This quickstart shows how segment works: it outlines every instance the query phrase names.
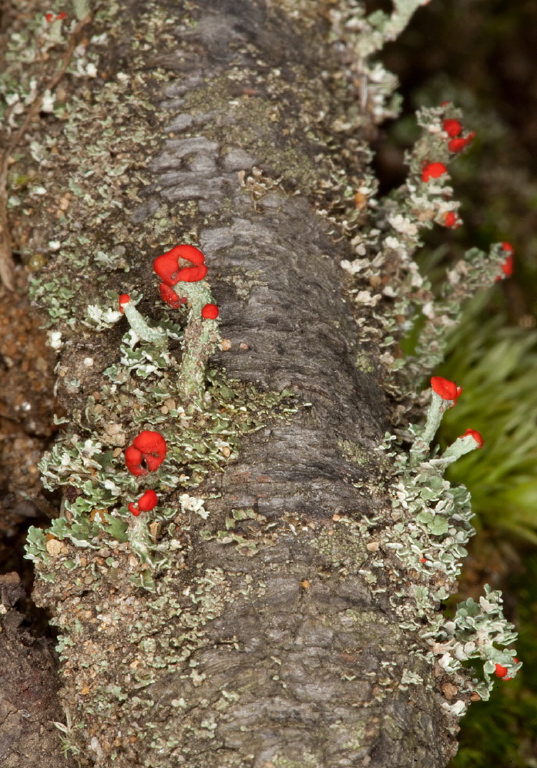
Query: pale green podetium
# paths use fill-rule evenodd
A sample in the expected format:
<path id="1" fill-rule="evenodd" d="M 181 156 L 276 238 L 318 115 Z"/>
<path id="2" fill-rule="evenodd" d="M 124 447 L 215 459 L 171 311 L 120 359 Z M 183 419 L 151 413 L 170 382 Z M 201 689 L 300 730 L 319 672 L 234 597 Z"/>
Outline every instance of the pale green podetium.
<path id="1" fill-rule="evenodd" d="M 425 426 L 420 434 L 416 438 L 413 444 L 410 452 L 411 458 L 411 465 L 414 466 L 425 459 L 430 450 L 430 445 L 439 427 L 445 412 L 451 407 L 455 406 L 455 400 L 443 398 L 433 389 Z"/>
<path id="2" fill-rule="evenodd" d="M 167 344 L 167 333 L 161 329 L 149 326 L 145 319 L 136 308 L 131 298 L 123 294 L 120 298 L 120 309 L 125 315 L 133 331 L 140 339 L 158 346 L 163 346 Z"/>
<path id="3" fill-rule="evenodd" d="M 210 289 L 205 281 L 180 283 L 180 293 L 188 299 L 190 309 L 182 343 L 182 356 L 180 370 L 181 389 L 184 400 L 194 403 L 198 403 L 202 400 L 206 386 L 206 369 L 209 358 L 215 353 L 219 339 L 217 320 L 202 318 L 202 310 L 205 305 L 214 302 Z"/>

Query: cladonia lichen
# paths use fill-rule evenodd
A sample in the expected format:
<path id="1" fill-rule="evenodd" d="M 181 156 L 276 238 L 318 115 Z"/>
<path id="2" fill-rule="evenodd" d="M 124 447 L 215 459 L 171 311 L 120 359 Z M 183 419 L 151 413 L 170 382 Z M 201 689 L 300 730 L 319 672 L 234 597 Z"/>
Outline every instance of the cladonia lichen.
<path id="1" fill-rule="evenodd" d="M 157 66 L 147 73 L 147 51 L 162 39 L 174 44 L 167 7 L 141 10 L 130 45 L 141 54 L 126 72 L 116 70 L 100 55 L 109 42 L 109 19 L 119 8 L 113 3 L 96 14 L 94 39 L 78 46 L 70 71 L 79 84 L 67 103 L 49 93 L 46 104 L 59 121 L 31 142 L 30 151 L 39 173 L 39 194 L 59 220 L 54 236 L 31 242 L 24 256 L 37 252 L 30 296 L 47 311 L 51 346 L 65 354 L 57 369 L 64 392 L 77 396 L 69 425 L 40 463 L 46 489 L 63 491 L 62 511 L 47 531 L 30 528 L 26 555 L 35 562 L 40 603 L 53 607 L 59 632 L 58 648 L 69 696 L 67 747 L 77 750 L 74 740 L 81 734 L 96 761 L 128 754 L 145 725 L 154 751 L 151 766 L 180 746 L 173 725 L 187 707 L 181 696 L 165 703 L 170 713 L 164 726 L 150 720 L 154 701 L 148 691 L 163 673 L 178 674 L 195 687 L 203 681 L 193 657 L 205 640 L 205 623 L 221 615 L 235 594 L 223 569 L 197 567 L 189 558 L 192 531 L 208 541 L 232 546 L 247 557 L 274 542 L 265 517 L 248 506 L 229 508 L 218 531 L 210 519 L 213 494 L 202 483 L 236 458 L 241 436 L 258 430 L 280 410 L 285 419 L 297 410 L 291 392 L 260 392 L 250 385 L 229 381 L 209 360 L 220 342 L 217 320 L 200 316 L 203 305 L 213 302 L 208 281 L 183 286 L 186 302 L 171 312 L 131 266 L 143 242 L 148 261 L 177 241 L 198 244 L 198 201 L 187 199 L 172 204 L 146 196 L 152 182 L 146 157 L 158 153 L 165 124 L 145 94 L 175 79 L 174 71 Z M 268 194 L 302 191 L 316 196 L 317 210 L 349 238 L 354 257 L 342 261 L 361 337 L 382 354 L 365 354 L 357 360 L 363 370 L 381 369 L 389 391 L 415 405 L 418 382 L 442 357 L 444 333 L 455 321 L 462 299 L 497 276 L 505 253 L 501 244 L 487 255 L 475 250 L 449 272 L 443 295 L 436 298 L 413 258 L 423 228 L 459 220 L 447 172 L 437 176 L 424 172 L 428 164 L 442 165 L 453 157 L 442 122 L 461 117 L 452 104 L 420 112 L 423 136 L 409 155 L 408 181 L 385 200 L 376 201 L 377 183 L 369 169 L 357 180 L 335 165 L 336 152 L 319 129 L 325 117 L 301 110 L 304 133 L 334 172 L 325 174 L 298 150 L 292 136 L 267 170 L 239 171 L 238 182 L 255 207 Z M 437 614 L 437 605 L 451 593 L 472 528 L 468 491 L 453 487 L 442 477 L 448 456 L 438 457 L 420 427 L 406 426 L 404 405 L 397 414 L 402 430 L 387 439 L 383 452 L 393 465 L 391 518 L 333 516 L 334 529 L 319 534 L 314 546 L 338 568 L 361 575 L 373 595 L 389 592 L 376 577 L 389 561 L 402 582 L 388 597 L 405 630 L 416 630 L 430 647 L 427 658 L 455 677 L 461 697 L 449 710 L 461 715 L 473 692 L 486 699 L 496 663 L 516 672 L 511 652 L 495 647 L 511 643 L 514 632 L 501 616 L 499 593 L 489 591 L 478 604 L 468 600 L 448 622 Z M 399 31 L 421 2 L 400 0 L 391 17 L 379 14 L 365 18 L 358 3 L 330 10 L 333 29 L 347 48 L 352 95 L 357 82 L 361 103 L 329 122 L 329 109 L 323 130 L 338 136 L 338 146 L 368 162 L 372 152 L 355 137 L 361 127 L 397 115 L 396 79 L 368 56 Z M 268 141 L 255 124 L 281 120 L 277 103 L 286 88 L 276 68 L 265 76 L 271 103 L 253 98 L 238 102 L 235 126 L 222 128 L 232 144 L 244 135 L 262 155 Z M 199 117 L 204 148 L 221 138 L 205 116 L 229 99 L 229 79 L 209 81 L 185 94 L 186 112 L 174 130 L 180 132 Z M 158 469 L 137 478 L 125 466 L 124 448 L 146 430 L 158 431 L 167 444 L 166 458 Z M 70 346 L 91 341 L 96 332 L 118 340 L 116 359 L 91 362 L 99 384 L 89 388 L 69 359 Z M 420 315 L 424 322 L 413 359 L 399 356 L 398 342 Z M 37 23 L 29 22 L 29 36 L 12 41 L 10 73 L 17 72 Z M 135 516 L 128 508 L 150 489 L 159 495 L 154 510 Z M 212 702 L 197 701 L 200 729 L 213 733 Z M 356 465 L 368 461 L 357 445 L 342 439 L 341 452 Z M 71 159 L 63 186 L 51 172 L 57 155 Z M 120 736 L 105 748 L 98 727 L 103 718 Z M 241 276 L 237 292 L 244 295 L 261 280 L 257 274 Z M 480 676 L 470 677 L 463 664 L 474 657 L 484 661 Z M 195 22 L 186 13 L 173 21 L 175 31 L 188 31 Z M 130 310 L 118 311 L 119 290 L 129 292 Z M 420 678 L 406 669 L 399 685 L 417 685 Z M 236 693 L 223 691 L 216 708 L 225 708 Z M 245 575 L 241 594 L 252 592 L 252 577 Z M 18 99 L 28 98 L 30 83 L 23 81 Z M 98 70 L 104 72 L 99 89 L 90 85 Z M 13 209 L 32 198 L 12 195 Z M 238 64 L 231 74 L 240 83 L 243 72 Z M 282 524 L 293 532 L 296 521 L 284 518 Z M 186 130 L 185 143 L 197 139 Z"/>
<path id="2" fill-rule="evenodd" d="M 437 607 L 454 592 L 468 540 L 473 533 L 470 494 L 464 486 L 454 487 L 443 477 L 446 467 L 467 451 L 480 446 L 481 436 L 470 429 L 440 456 L 433 442 L 444 408 L 433 390 L 426 426 L 408 424 L 408 412 L 422 403 L 421 382 L 443 360 L 448 333 L 457 323 L 464 301 L 511 273 L 512 248 L 508 242 L 493 244 L 487 254 L 475 247 L 446 272 L 446 277 L 438 293 L 414 258 L 422 244 L 421 233 L 435 224 L 446 227 L 461 226 L 460 203 L 454 199 L 447 165 L 472 142 L 474 134 L 463 131 L 462 112 L 447 101 L 440 106 L 420 109 L 416 117 L 422 134 L 405 158 L 410 171 L 405 182 L 383 199 L 375 199 L 378 185 L 373 173 L 365 174 L 354 195 L 356 206 L 365 212 L 362 228 L 349 232 L 354 257 L 342 260 L 361 338 L 373 353 L 387 391 L 394 396 L 393 421 L 397 434 L 387 436 L 382 449 L 390 460 L 392 520 L 372 520 L 359 531 L 369 539 L 367 547 L 375 556 L 360 573 L 372 584 L 377 583 L 377 574 L 386 569 L 386 558 L 399 563 L 401 583 L 397 588 L 395 576 L 390 602 L 405 629 L 417 631 L 431 648 L 426 657 L 446 673 L 454 676 L 460 699 L 442 704 L 452 715 L 464 715 L 471 698 L 489 698 L 494 670 L 514 676 L 519 667 L 514 650 L 507 648 L 517 637 L 513 627 L 502 615 L 500 593 L 485 586 L 486 595 L 477 603 L 471 599 L 457 606 L 453 619 L 446 620 Z M 394 2 L 391 16 L 379 11 L 367 17 L 362 6 L 352 2 L 343 12 L 339 6 L 330 13 L 336 34 L 346 43 L 352 70 L 361 90 L 362 102 L 380 121 L 397 113 L 396 81 L 370 56 L 401 30 L 417 7 L 425 2 Z M 403 355 L 399 342 L 417 326 L 412 354 Z M 474 671 L 465 668 L 475 658 L 481 662 Z"/>
<path id="3" fill-rule="evenodd" d="M 239 436 L 261 428 L 275 403 L 285 406 L 292 393 L 286 391 L 278 394 L 256 392 L 252 386 L 227 383 L 222 373 L 206 366 L 217 337 L 215 320 L 198 321 L 191 306 L 186 312 L 186 330 L 168 320 L 144 341 L 135 331 L 141 321 L 136 315 L 134 324 L 122 337 L 118 361 L 104 370 L 103 375 L 111 382 L 88 398 L 84 412 L 74 416 L 78 432 L 64 434 L 45 455 L 40 464 L 44 485 L 50 490 L 64 488 L 63 516 L 54 521 L 46 534 L 39 529 L 30 528 L 27 555 L 35 561 L 42 578 L 53 578 L 45 539 L 69 540 L 78 546 L 97 549 L 114 539 L 121 542 L 130 541 L 141 561 L 160 568 L 168 568 L 171 552 L 163 529 L 154 541 L 149 540 L 144 519 L 133 519 L 126 506 L 148 487 L 156 489 L 163 500 L 151 514 L 151 522 L 163 526 L 176 518 L 177 508 L 166 500 L 171 494 L 183 490 L 179 498 L 182 512 L 207 516 L 202 499 L 190 496 L 186 491 L 199 486 L 209 471 L 221 469 L 225 463 L 236 458 Z M 123 449 L 130 437 L 147 428 L 156 429 L 166 440 L 167 454 L 163 466 L 149 476 L 135 477 L 126 469 Z M 163 344 L 166 337 L 183 343 L 191 325 L 201 333 L 200 351 L 194 340 L 179 361 Z M 194 373 L 183 363 L 187 354 L 195 367 Z M 147 588 L 151 584 L 150 574 L 144 571 L 143 583 Z M 204 344 L 202 323 L 211 326 Z M 203 301 L 211 294 L 204 288 Z M 181 526 L 184 530 L 187 520 L 181 520 Z M 295 409 L 283 408 L 289 414 Z"/>
<path id="4" fill-rule="evenodd" d="M 431 647 L 430 660 L 441 654 L 439 664 L 444 671 L 455 677 L 460 697 L 454 705 L 446 705 L 453 714 L 464 715 L 470 695 L 477 694 L 482 699 L 488 699 L 493 681 L 491 676 L 496 664 L 504 665 L 513 676 L 521 665 L 512 662 L 516 652 L 507 648 L 516 638 L 513 625 L 506 621 L 501 609 L 501 593 L 485 586 L 486 595 L 477 603 L 471 599 L 458 606 L 453 621 L 436 612 L 436 607 L 454 592 L 461 569 L 461 561 L 468 554 L 464 546 L 475 532 L 471 524 L 472 512 L 469 493 L 464 486 L 453 487 L 443 476 L 447 466 L 469 451 L 480 448 L 483 442 L 480 434 L 470 429 L 439 456 L 437 448 L 430 445 L 446 407 L 454 406 L 461 389 L 451 382 L 438 378 L 432 380 L 433 388 L 426 428 L 411 425 L 405 438 L 413 443 L 408 453 L 394 435 L 387 435 L 385 449 L 395 465 L 395 476 L 392 488 L 392 501 L 396 523 L 382 532 L 382 547 L 393 551 L 396 556 L 414 576 L 412 586 L 390 596 L 390 602 L 403 621 L 401 625 L 410 630 L 417 630 Z M 478 658 L 483 664 L 471 674 L 464 670 L 463 662 Z M 411 607 L 402 599 L 406 593 L 414 599 Z M 421 618 L 426 617 L 425 627 Z"/>

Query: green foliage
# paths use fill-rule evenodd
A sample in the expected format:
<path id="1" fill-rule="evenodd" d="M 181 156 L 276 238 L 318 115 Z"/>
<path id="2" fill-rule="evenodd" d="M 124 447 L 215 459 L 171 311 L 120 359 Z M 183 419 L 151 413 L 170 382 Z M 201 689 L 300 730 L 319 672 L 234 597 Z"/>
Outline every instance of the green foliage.
<path id="1" fill-rule="evenodd" d="M 460 325 L 450 339 L 451 352 L 440 373 L 465 388 L 456 406 L 447 412 L 442 425 L 441 438 L 450 443 L 468 428 L 476 429 L 484 435 L 484 448 L 465 457 L 448 470 L 452 482 L 463 482 L 471 491 L 473 508 L 481 525 L 503 530 L 537 544 L 537 477 L 535 471 L 537 460 L 537 391 L 535 375 L 537 368 L 537 331 L 505 326 L 505 318 L 501 311 L 483 321 L 483 306 L 487 295 L 476 300 L 468 307 Z"/>

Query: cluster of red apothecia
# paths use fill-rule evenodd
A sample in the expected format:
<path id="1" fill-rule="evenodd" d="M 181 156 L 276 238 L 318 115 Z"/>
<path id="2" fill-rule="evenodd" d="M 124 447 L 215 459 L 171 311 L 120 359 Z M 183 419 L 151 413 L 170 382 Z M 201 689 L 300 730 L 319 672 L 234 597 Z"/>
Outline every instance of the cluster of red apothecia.
<path id="1" fill-rule="evenodd" d="M 48 23 L 53 23 L 53 22 L 62 20 L 67 18 L 68 14 L 63 11 L 58 14 L 48 13 L 45 14 L 45 18 Z"/>
<path id="2" fill-rule="evenodd" d="M 186 298 L 181 298 L 173 288 L 180 282 L 197 282 L 204 279 L 208 270 L 205 264 L 205 256 L 199 249 L 190 245 L 179 245 L 154 260 L 153 269 L 162 281 L 159 288 L 161 297 L 168 305 L 175 309 L 186 302 Z M 200 312 L 205 319 L 216 319 L 219 313 L 216 304 L 206 304 Z M 193 266 L 180 266 L 180 259 L 188 261 Z"/>
<path id="3" fill-rule="evenodd" d="M 475 132 L 470 132 L 465 136 L 461 136 L 463 128 L 461 123 L 457 120 L 453 118 L 447 118 L 442 121 L 442 128 L 448 137 L 448 149 L 454 153 L 459 153 L 471 143 L 475 137 Z M 432 179 L 436 179 L 447 173 L 447 169 L 443 162 L 426 162 L 422 169 L 422 181 L 426 183 Z M 446 227 L 455 228 L 461 226 L 462 222 L 455 211 L 449 211 L 444 213 L 443 218 L 443 222 Z"/>
<path id="4" fill-rule="evenodd" d="M 469 132 L 465 137 L 459 135 L 462 133 L 462 125 L 457 119 L 444 119 L 442 123 L 443 130 L 448 136 L 448 149 L 454 153 L 459 153 L 469 145 L 475 137 L 475 132 Z M 447 173 L 447 169 L 443 162 L 426 162 L 422 169 L 422 182 L 428 182 L 432 179 L 438 178 Z"/>
<path id="5" fill-rule="evenodd" d="M 444 400 L 452 402 L 449 407 L 455 406 L 458 398 L 462 395 L 463 388 L 455 383 L 442 377 L 431 377 L 430 384 L 434 392 Z M 484 439 L 477 430 L 467 429 L 460 438 L 470 436 L 475 440 L 478 449 L 481 449 L 484 443 Z M 509 669 L 497 663 L 495 665 L 495 675 L 500 678 L 506 681 L 513 679 L 508 675 Z M 423 557 L 419 560 L 422 564 L 427 562 L 427 558 Z M 515 656 L 512 663 L 518 664 L 518 660 Z M 503 243 L 504 249 L 507 250 L 508 243 Z"/>
<path id="6" fill-rule="evenodd" d="M 167 446 L 164 437 L 157 431 L 145 430 L 138 434 L 131 444 L 125 451 L 125 460 L 127 468 L 136 477 L 143 476 L 158 469 L 166 457 Z M 142 512 L 151 511 L 158 503 L 157 494 L 152 490 L 146 490 L 136 503 L 129 504 L 128 508 L 133 515 L 137 516 Z"/>
<path id="7" fill-rule="evenodd" d="M 175 247 L 155 259 L 152 267 L 161 280 L 160 289 L 161 298 L 171 307 L 175 309 L 186 302 L 187 298 L 181 298 L 173 287 L 182 282 L 197 282 L 204 279 L 208 271 L 203 253 L 194 246 L 183 244 Z M 127 469 L 135 476 L 143 476 L 158 469 L 166 457 L 167 446 L 164 437 L 158 432 L 144 429 L 124 452 Z M 154 490 L 146 490 L 137 501 L 129 504 L 128 509 L 134 515 L 153 510 L 158 502 L 158 497 Z M 201 316 L 205 319 L 215 320 L 219 314 L 218 306 L 209 302 L 201 309 Z M 123 311 L 121 306 L 130 301 L 129 294 L 122 294 L 119 299 L 120 311 Z M 190 262 L 191 266 L 180 266 L 180 259 Z"/>
<path id="8" fill-rule="evenodd" d="M 460 135 L 463 129 L 461 123 L 457 120 L 453 118 L 449 118 L 442 121 L 442 126 L 443 130 L 448 136 L 448 149 L 454 153 L 459 153 L 469 145 L 475 137 L 475 132 L 470 132 L 465 136 Z M 443 162 L 426 162 L 422 169 L 422 182 L 427 183 L 433 179 L 437 179 L 447 173 L 447 168 Z M 502 243 L 503 249 L 509 254 L 501 268 L 504 277 L 512 276 L 513 270 L 513 258 L 514 250 L 511 244 L 507 242 Z M 443 222 L 446 227 L 453 228 L 459 227 L 462 223 L 456 212 L 449 211 L 443 214 Z M 498 276 L 496 280 L 502 279 L 502 276 Z"/>

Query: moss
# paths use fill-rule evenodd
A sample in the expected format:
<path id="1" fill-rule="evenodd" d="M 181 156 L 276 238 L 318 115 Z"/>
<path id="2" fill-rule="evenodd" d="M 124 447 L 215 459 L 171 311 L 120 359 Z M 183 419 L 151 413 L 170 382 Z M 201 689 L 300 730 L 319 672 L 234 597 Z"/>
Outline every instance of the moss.
<path id="1" fill-rule="evenodd" d="M 313 150 L 307 151 L 307 145 L 312 144 L 312 140 L 304 142 L 304 136 L 283 135 L 274 125 L 280 121 L 280 113 L 286 101 L 287 84 L 273 72 L 267 73 L 266 88 L 271 91 L 272 101 L 254 96 L 237 97 L 237 85 L 244 77 L 243 71 L 238 68 L 223 77 L 214 79 L 203 87 L 188 92 L 185 96 L 184 111 L 194 116 L 214 111 L 218 113 L 228 114 L 230 101 L 234 106 L 232 122 L 226 122 L 225 126 L 210 121 L 203 129 L 202 134 L 210 140 L 218 142 L 224 155 L 227 147 L 246 149 L 251 156 L 263 158 L 263 163 L 272 176 L 281 178 L 283 185 L 294 189 L 298 187 L 304 192 L 312 192 L 318 185 L 318 170 L 312 157 Z"/>
<path id="2" fill-rule="evenodd" d="M 370 357 L 366 353 L 358 352 L 356 359 L 356 367 L 361 371 L 365 373 L 373 373 L 375 370 L 375 368 L 371 361 Z"/>
<path id="3" fill-rule="evenodd" d="M 344 568 L 350 573 L 357 573 L 369 556 L 363 538 L 363 532 L 357 524 L 343 517 L 342 519 L 334 523 L 333 527 L 320 531 L 312 541 L 312 546 L 316 549 L 336 568 Z"/>
<path id="4" fill-rule="evenodd" d="M 368 455 L 360 445 L 352 441 L 346 440 L 337 442 L 342 450 L 345 457 L 360 466 L 363 466 L 370 462 L 370 455 Z"/>

